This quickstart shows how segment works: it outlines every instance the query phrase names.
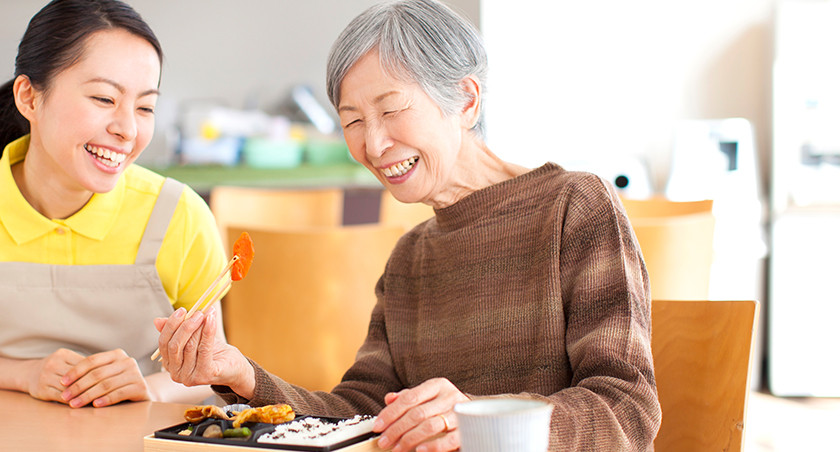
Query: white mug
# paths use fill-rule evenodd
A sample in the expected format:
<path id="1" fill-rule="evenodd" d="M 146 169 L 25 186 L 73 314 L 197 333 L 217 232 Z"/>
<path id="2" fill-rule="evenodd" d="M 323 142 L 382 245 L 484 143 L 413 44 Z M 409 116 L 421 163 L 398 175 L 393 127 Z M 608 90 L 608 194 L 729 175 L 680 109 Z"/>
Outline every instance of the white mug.
<path id="1" fill-rule="evenodd" d="M 462 452 L 546 452 L 548 448 L 550 422 L 553 405 L 547 402 L 537 400 L 513 398 L 495 398 L 493 399 L 480 399 L 456 404 L 454 410 L 458 419 Z"/>

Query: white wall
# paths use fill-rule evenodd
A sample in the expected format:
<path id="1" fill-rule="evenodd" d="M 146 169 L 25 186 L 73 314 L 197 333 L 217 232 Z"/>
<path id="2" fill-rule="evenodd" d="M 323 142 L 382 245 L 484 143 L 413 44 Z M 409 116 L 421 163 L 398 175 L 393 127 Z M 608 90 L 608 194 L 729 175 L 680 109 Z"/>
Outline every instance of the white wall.
<path id="1" fill-rule="evenodd" d="M 751 121 L 756 131 L 762 179 L 766 185 L 769 166 L 770 144 L 773 0 L 710 0 L 698 1 L 642 0 L 555 1 L 535 0 L 481 0 L 481 24 L 490 54 L 491 73 L 488 108 L 488 140 L 492 150 L 504 158 L 532 166 L 551 160 L 561 164 L 565 161 L 612 159 L 626 155 L 648 159 L 657 189 L 663 189 L 669 169 L 672 125 L 675 120 L 743 117 Z"/>

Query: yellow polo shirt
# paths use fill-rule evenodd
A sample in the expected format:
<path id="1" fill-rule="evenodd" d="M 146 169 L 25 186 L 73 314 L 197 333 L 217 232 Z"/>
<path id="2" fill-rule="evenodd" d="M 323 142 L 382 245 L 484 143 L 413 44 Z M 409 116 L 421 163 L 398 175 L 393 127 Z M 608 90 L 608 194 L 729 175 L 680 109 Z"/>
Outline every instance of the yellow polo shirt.
<path id="1" fill-rule="evenodd" d="M 163 184 L 164 177 L 133 164 L 126 169 L 113 190 L 107 193 L 95 194 L 81 210 L 67 219 L 48 219 L 35 210 L 23 197 L 12 176 L 11 166 L 23 160 L 29 147 L 29 135 L 7 145 L 0 161 L 0 261 L 9 261 L 65 265 L 133 264 L 146 225 Z M 169 225 L 156 261 L 156 267 L 166 293 L 174 308 L 183 307 L 189 309 L 224 268 L 227 262 L 215 222 L 207 204 L 190 187 L 185 187 Z"/>

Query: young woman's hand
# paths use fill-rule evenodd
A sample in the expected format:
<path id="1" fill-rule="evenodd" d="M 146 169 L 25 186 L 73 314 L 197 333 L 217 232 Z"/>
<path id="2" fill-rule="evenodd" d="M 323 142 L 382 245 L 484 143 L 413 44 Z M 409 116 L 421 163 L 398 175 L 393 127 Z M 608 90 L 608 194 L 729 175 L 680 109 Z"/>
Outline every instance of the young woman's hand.
<path id="1" fill-rule="evenodd" d="M 240 396 L 249 399 L 253 397 L 255 383 L 253 367 L 237 348 L 226 343 L 216 336 L 218 326 L 215 308 L 210 308 L 206 315 L 198 310 L 193 316 L 185 320 L 186 310 L 179 308 L 168 318 L 155 318 L 155 326 L 160 331 L 159 346 L 164 368 L 168 371 L 173 381 L 189 386 L 204 385 L 220 385 L 229 387 Z"/>
<path id="2" fill-rule="evenodd" d="M 378 443 L 382 449 L 393 448 L 392 452 L 399 452 L 415 450 L 419 452 L 437 452 L 458 450 L 460 446 L 460 436 L 453 431 L 457 428 L 457 419 L 453 410 L 454 405 L 470 399 L 445 378 L 435 378 L 427 381 L 413 388 L 387 394 L 385 398 L 386 407 L 380 412 L 374 425 L 373 431 L 382 433 Z M 431 439 L 439 434 L 439 438 Z"/>
<path id="3" fill-rule="evenodd" d="M 102 407 L 112 405 L 122 401 L 138 401 L 151 400 L 151 393 L 135 359 L 131 358 L 121 349 L 94 354 L 82 359 L 68 370 L 59 380 L 60 384 L 66 388 L 60 395 L 62 401 L 75 408 L 91 404 L 95 407 Z"/>
<path id="4" fill-rule="evenodd" d="M 63 403 L 68 403 L 60 396 L 68 388 L 61 383 L 61 378 L 74 366 L 84 359 L 82 355 L 67 349 L 62 348 L 41 359 L 29 361 L 30 369 L 26 378 L 26 391 L 34 398 L 47 401 L 55 401 Z"/>

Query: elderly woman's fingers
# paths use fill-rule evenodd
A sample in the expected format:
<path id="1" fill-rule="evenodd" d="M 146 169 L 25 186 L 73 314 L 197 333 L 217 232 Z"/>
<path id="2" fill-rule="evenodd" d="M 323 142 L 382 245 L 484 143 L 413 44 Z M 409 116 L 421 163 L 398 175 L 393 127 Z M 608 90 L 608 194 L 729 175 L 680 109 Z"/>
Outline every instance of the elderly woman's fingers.
<path id="1" fill-rule="evenodd" d="M 455 451 L 460 448 L 460 435 L 455 432 L 451 432 L 422 444 L 426 447 L 426 452 L 442 452 Z"/>
<path id="2" fill-rule="evenodd" d="M 385 399 L 387 406 L 379 414 L 373 428 L 374 432 L 381 432 L 388 428 L 408 412 L 408 410 L 437 396 L 437 388 L 431 387 L 425 382 L 416 387 L 405 389 L 397 393 L 391 393 L 386 395 Z"/>
<path id="3" fill-rule="evenodd" d="M 212 384 L 217 384 L 216 380 L 223 365 L 218 362 L 222 357 L 217 354 L 225 352 L 225 345 L 216 339 L 217 319 L 215 308 L 211 308 L 206 314 L 199 328 L 195 330 L 184 345 L 180 360 L 173 362 L 173 368 L 166 368 L 173 380 L 189 386 Z M 188 324 L 193 319 L 189 319 L 182 328 L 186 329 Z M 174 364 L 179 364 L 176 368 Z"/>
<path id="4" fill-rule="evenodd" d="M 380 412 L 374 425 L 374 431 L 383 432 L 378 443 L 381 448 L 394 447 L 395 451 L 410 450 L 429 438 L 457 427 L 457 421 L 452 410 L 455 404 L 469 399 L 446 379 L 431 379 L 414 388 L 406 389 L 395 394 L 386 396 L 387 407 Z"/>
<path id="5" fill-rule="evenodd" d="M 158 317 L 160 318 L 155 318 L 153 322 L 156 328 L 159 333 L 162 332 L 162 331 L 165 326 L 168 319 L 169 318 L 162 318 Z"/>
<path id="6" fill-rule="evenodd" d="M 185 363 L 185 359 L 192 363 L 200 335 L 200 330 L 205 319 L 203 312 L 197 311 L 193 316 L 188 319 L 184 320 L 171 336 L 170 340 L 161 349 L 161 355 L 163 358 L 163 363 L 166 368 L 173 377 L 182 374 L 182 369 Z M 188 372 L 192 369 L 188 367 Z"/>
<path id="7" fill-rule="evenodd" d="M 166 321 L 163 327 L 160 331 L 159 342 L 159 351 L 165 367 L 167 360 L 167 355 L 170 343 L 175 332 L 176 332 L 183 322 L 187 311 L 183 308 L 178 308 Z"/>
<path id="8" fill-rule="evenodd" d="M 198 322 L 197 328 L 186 341 L 181 349 L 180 362 L 180 366 L 178 372 L 182 379 L 194 372 L 196 364 L 199 345 L 203 329 L 205 327 L 203 315 L 200 311 L 186 322 Z M 170 368 L 170 372 L 174 371 Z"/>
<path id="9" fill-rule="evenodd" d="M 191 371 L 187 374 L 183 374 L 183 383 L 188 386 L 210 384 L 216 384 L 215 378 L 219 375 L 220 364 L 215 361 L 218 346 L 215 334 L 217 326 L 217 321 L 215 309 L 211 308 L 207 313 L 205 322 L 201 328 L 194 337 L 197 341 L 195 350 L 191 354 L 192 361 L 190 363 L 192 367 Z M 184 369 L 190 369 L 186 362 Z"/>
<path id="10" fill-rule="evenodd" d="M 215 374 L 214 352 L 216 344 L 217 318 L 215 306 L 208 311 L 206 322 L 203 327 L 201 336 L 197 351 L 197 356 L 195 366 L 195 374 L 204 378 L 208 378 Z"/>
<path id="11" fill-rule="evenodd" d="M 405 389 L 397 393 L 391 393 L 385 396 L 386 407 L 379 414 L 373 431 L 382 431 L 401 418 L 407 415 L 417 416 L 416 420 L 417 424 L 429 417 L 451 409 L 454 404 L 467 399 L 450 381 L 442 377 L 428 380 L 413 388 Z"/>
<path id="12" fill-rule="evenodd" d="M 379 447 L 386 449 L 393 446 L 394 452 L 407 451 L 413 450 L 420 444 L 439 434 L 448 432 L 455 428 L 454 413 L 450 410 L 431 415 L 440 409 L 436 404 L 425 404 L 408 410 L 401 418 L 391 424 L 382 434 L 378 442 Z"/>
<path id="13" fill-rule="evenodd" d="M 454 420 L 455 416 L 453 410 L 430 417 L 402 434 L 393 446 L 392 452 L 412 451 L 422 444 L 424 444 L 427 451 L 449 451 L 458 449 L 460 446 L 459 436 L 452 431 L 457 427 Z M 451 423 L 449 419 L 453 420 Z"/>

